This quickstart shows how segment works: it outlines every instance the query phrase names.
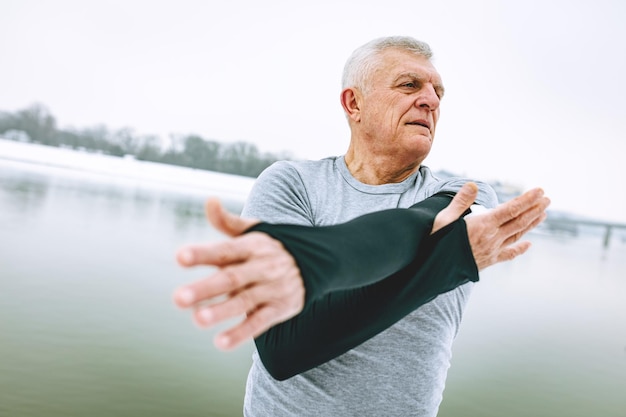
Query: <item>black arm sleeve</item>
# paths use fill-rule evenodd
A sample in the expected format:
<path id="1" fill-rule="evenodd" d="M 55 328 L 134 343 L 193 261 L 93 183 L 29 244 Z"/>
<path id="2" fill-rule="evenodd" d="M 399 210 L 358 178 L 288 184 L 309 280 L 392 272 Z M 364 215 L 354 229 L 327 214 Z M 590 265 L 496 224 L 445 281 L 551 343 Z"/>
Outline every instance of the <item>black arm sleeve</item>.
<path id="1" fill-rule="evenodd" d="M 333 291 L 362 287 L 379 281 L 398 271 L 410 263 L 415 257 L 425 237 L 430 234 L 436 214 L 448 205 L 454 195 L 447 193 L 439 193 L 407 209 L 389 209 L 360 216 L 348 222 L 333 226 L 315 227 L 295 225 L 260 223 L 251 228 L 246 232 L 257 231 L 263 232 L 280 241 L 295 259 L 303 278 L 306 292 L 305 305 Z"/>
<path id="2" fill-rule="evenodd" d="M 294 257 L 300 268 L 307 292 L 305 307 L 300 314 L 270 329 L 255 339 L 260 358 L 268 371 L 275 379 L 283 380 L 319 365 L 338 356 L 381 332 L 423 304 L 465 282 L 478 280 L 478 272 L 469 246 L 464 220 L 458 220 L 430 236 L 435 215 L 450 202 L 450 196 L 436 195 L 408 209 L 392 209 L 363 216 L 341 225 L 315 228 L 298 226 L 260 224 L 250 229 L 265 232 L 281 241 Z"/>

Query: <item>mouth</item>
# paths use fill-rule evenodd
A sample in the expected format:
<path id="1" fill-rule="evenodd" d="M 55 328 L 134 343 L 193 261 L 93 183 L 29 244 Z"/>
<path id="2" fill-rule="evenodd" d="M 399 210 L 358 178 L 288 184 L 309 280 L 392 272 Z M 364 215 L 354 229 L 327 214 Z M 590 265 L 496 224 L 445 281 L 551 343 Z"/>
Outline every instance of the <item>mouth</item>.
<path id="1" fill-rule="evenodd" d="M 424 127 L 429 130 L 430 130 L 430 124 L 425 120 L 414 120 L 416 121 L 412 121 L 405 124 L 409 125 L 420 126 Z"/>

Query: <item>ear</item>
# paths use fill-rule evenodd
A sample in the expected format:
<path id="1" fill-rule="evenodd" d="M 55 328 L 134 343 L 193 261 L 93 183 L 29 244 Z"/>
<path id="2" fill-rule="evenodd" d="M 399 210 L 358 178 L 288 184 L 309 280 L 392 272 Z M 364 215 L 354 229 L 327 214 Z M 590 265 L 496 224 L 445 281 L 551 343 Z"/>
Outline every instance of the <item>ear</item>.
<path id="1" fill-rule="evenodd" d="M 356 122 L 360 121 L 360 110 L 361 96 L 360 91 L 352 87 L 344 89 L 341 93 L 340 98 L 341 104 L 346 114 L 349 119 Z"/>

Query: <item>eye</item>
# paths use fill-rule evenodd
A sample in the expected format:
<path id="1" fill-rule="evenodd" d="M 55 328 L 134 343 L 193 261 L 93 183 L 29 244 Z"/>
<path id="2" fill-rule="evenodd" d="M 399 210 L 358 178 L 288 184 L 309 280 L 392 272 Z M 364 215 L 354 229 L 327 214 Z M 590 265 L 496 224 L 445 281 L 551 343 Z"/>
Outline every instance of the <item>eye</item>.
<path id="1" fill-rule="evenodd" d="M 416 88 L 417 86 L 418 85 L 414 82 L 409 82 L 402 84 L 403 87 L 412 88 Z"/>

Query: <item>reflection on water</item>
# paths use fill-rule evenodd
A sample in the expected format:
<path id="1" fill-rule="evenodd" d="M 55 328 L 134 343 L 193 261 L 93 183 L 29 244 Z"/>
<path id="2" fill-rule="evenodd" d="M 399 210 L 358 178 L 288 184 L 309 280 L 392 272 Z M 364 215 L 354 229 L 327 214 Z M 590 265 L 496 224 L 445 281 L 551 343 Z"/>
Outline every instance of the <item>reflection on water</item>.
<path id="1" fill-rule="evenodd" d="M 533 247 L 520 262 L 498 265 L 485 271 L 481 276 L 482 283 L 476 287 L 456 344 L 445 397 L 440 416 L 614 416 L 623 416 L 626 409 L 626 306 L 626 245 L 617 241 L 607 250 L 603 250 L 601 237 L 557 238 L 534 235 Z"/>
<path id="2" fill-rule="evenodd" d="M 240 416 L 245 379 L 250 360 L 251 345 L 227 354 L 214 350 L 211 339 L 214 333 L 195 329 L 187 312 L 178 311 L 171 302 L 172 289 L 181 283 L 207 276 L 210 270 L 183 271 L 174 263 L 173 254 L 181 244 L 221 238 L 204 220 L 203 207 L 205 196 L 147 188 L 50 170 L 22 170 L 0 166 L 0 368 L 0 416 Z M 440 417 L 465 416 L 594 416 L 623 417 L 626 403 L 626 243 L 617 238 L 605 252 L 598 236 L 561 237 L 533 235 L 533 249 L 517 262 L 498 265 L 485 271 L 475 289 L 458 338 Z M 230 211 L 240 210 L 240 203 L 229 202 Z"/>
<path id="3" fill-rule="evenodd" d="M 125 416 L 240 416 L 244 383 L 250 361 L 251 345 L 229 354 L 218 352 L 212 346 L 213 332 L 200 331 L 192 325 L 188 312 L 178 311 L 171 301 L 171 294 L 176 285 L 208 275 L 209 271 L 183 271 L 174 263 L 174 252 L 182 243 L 219 239 L 218 235 L 206 224 L 203 212 L 204 196 L 167 193 L 152 189 L 90 180 L 68 173 L 11 170 L 0 165 L 0 335 L 0 395 L 0 416 L 6 416 Z M 229 208 L 235 212 L 239 207 L 230 201 Z"/>
<path id="4" fill-rule="evenodd" d="M 13 213 L 21 216 L 30 217 L 28 211 L 36 211 L 41 207 L 41 203 L 46 197 L 48 189 L 48 182 L 46 178 L 33 179 L 29 179 L 27 174 L 21 176 L 14 172 L 4 172 L 0 179 L 3 192 L 11 196 L 11 198 L 3 199 L 3 207 L 6 214 Z M 14 174 L 11 176 L 6 174 Z M 32 215 L 37 215 L 33 212 Z"/>

